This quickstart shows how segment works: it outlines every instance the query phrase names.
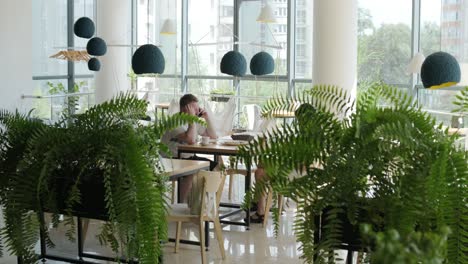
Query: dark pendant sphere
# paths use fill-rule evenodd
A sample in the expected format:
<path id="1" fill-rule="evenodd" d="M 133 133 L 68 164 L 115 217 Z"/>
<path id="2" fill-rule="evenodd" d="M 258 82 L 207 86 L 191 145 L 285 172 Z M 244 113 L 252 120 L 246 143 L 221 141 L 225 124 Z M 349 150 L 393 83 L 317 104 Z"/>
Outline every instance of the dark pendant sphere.
<path id="1" fill-rule="evenodd" d="M 274 59 L 273 58 L 269 53 L 263 51 L 258 53 L 253 56 L 250 62 L 250 70 L 253 75 L 264 75 L 269 74 L 273 72 L 275 67 Z"/>
<path id="2" fill-rule="evenodd" d="M 236 51 L 228 51 L 223 57 L 221 61 L 220 67 L 220 71 L 223 73 L 234 76 L 238 76 L 240 77 L 245 76 L 247 67 L 245 58 L 240 52 Z"/>
<path id="3" fill-rule="evenodd" d="M 98 37 L 94 37 L 88 41 L 87 46 L 86 48 L 89 55 L 96 56 L 102 56 L 106 54 L 107 50 L 107 46 L 106 42 L 102 39 Z"/>
<path id="4" fill-rule="evenodd" d="M 91 71 L 99 71 L 101 67 L 101 63 L 100 63 L 99 59 L 95 58 L 91 58 L 88 62 L 88 69 Z"/>
<path id="5" fill-rule="evenodd" d="M 81 17 L 75 22 L 74 27 L 74 32 L 76 36 L 89 39 L 90 38 L 94 35 L 95 31 L 95 27 L 94 23 L 90 18 L 86 17 Z"/>
<path id="6" fill-rule="evenodd" d="M 452 86 L 460 82 L 461 76 L 461 72 L 459 64 L 454 56 L 448 53 L 444 52 L 436 52 L 426 57 L 421 67 L 421 79 L 425 88 L 435 89 Z"/>
<path id="7" fill-rule="evenodd" d="M 165 67 L 165 60 L 163 55 L 161 51 L 157 46 L 150 44 L 145 44 L 137 49 L 133 55 L 132 60 L 132 67 L 135 74 L 163 74 Z"/>

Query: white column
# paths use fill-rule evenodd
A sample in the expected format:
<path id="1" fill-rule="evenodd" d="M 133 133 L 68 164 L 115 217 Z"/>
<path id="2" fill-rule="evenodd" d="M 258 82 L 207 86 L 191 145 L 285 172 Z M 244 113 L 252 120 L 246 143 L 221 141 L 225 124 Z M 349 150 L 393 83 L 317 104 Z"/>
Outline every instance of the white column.
<path id="1" fill-rule="evenodd" d="M 101 70 L 96 73 L 95 84 L 96 105 L 110 99 L 121 91 L 126 91 L 130 89 L 130 81 L 127 75 L 129 73 L 131 66 L 130 48 L 126 47 L 108 47 L 107 53 L 99 59 L 101 63 Z M 97 31 L 97 36 L 105 40 L 107 44 L 122 44 L 126 45 L 130 44 L 131 34 L 131 1 L 113 0 L 97 0 L 97 17 L 96 21 Z"/>
<path id="2" fill-rule="evenodd" d="M 313 85 L 320 84 L 335 85 L 347 90 L 354 98 L 356 94 L 357 73 L 357 0 L 314 0 L 313 29 Z"/>

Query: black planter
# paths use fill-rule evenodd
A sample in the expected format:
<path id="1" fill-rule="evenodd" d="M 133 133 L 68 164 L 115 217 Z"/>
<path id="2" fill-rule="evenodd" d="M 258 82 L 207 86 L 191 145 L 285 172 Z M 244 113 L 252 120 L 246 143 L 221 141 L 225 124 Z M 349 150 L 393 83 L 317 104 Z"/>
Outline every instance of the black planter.
<path id="1" fill-rule="evenodd" d="M 355 251 L 361 251 L 368 248 L 373 248 L 372 242 L 366 241 L 362 238 L 361 231 L 361 224 L 370 224 L 374 231 L 382 231 L 383 227 L 374 222 L 376 215 L 383 218 L 383 213 L 379 211 L 376 212 L 365 209 L 369 203 L 363 201 L 358 209 L 356 223 L 350 223 L 348 216 L 348 208 L 344 206 L 340 208 L 342 212 L 336 215 L 341 223 L 342 228 L 342 233 L 340 239 L 340 245 L 338 249 L 341 249 Z M 321 216 L 315 216 L 314 220 L 316 228 L 314 231 L 314 243 L 316 244 L 326 237 L 326 233 L 323 227 L 328 224 L 327 217 L 331 210 L 335 209 L 336 207 L 327 206 L 322 212 Z"/>
<path id="2" fill-rule="evenodd" d="M 79 216 L 87 218 L 99 219 L 104 220 L 108 219 L 107 210 L 105 206 L 105 190 L 103 180 L 102 172 L 96 172 L 84 178 L 78 186 L 81 196 L 81 202 L 72 207 L 72 214 L 75 216 Z M 69 196 L 69 193 L 72 187 L 73 181 L 63 177 L 57 177 L 51 184 L 51 189 L 56 191 L 55 201 L 49 201 L 56 204 L 58 208 L 47 208 L 47 202 L 44 209 L 44 210 L 50 212 L 57 211 L 61 213 L 65 213 L 66 205 L 66 201 Z"/>

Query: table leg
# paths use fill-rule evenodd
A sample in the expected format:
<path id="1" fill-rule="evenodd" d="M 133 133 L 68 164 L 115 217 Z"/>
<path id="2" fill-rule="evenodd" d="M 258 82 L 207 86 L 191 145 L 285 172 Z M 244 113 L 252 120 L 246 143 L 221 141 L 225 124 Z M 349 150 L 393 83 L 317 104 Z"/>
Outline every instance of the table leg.
<path id="1" fill-rule="evenodd" d="M 245 192 L 246 192 L 250 191 L 251 177 L 251 167 L 249 164 L 245 164 L 247 165 L 247 174 L 245 180 Z M 250 230 L 250 203 L 246 211 L 246 229 L 249 230 Z"/>
<path id="2" fill-rule="evenodd" d="M 45 233 L 44 228 L 47 228 L 41 225 L 40 230 L 40 250 L 41 254 L 42 262 L 45 262 L 45 257 L 47 253 L 45 237 Z M 42 223 L 45 223 L 45 216 L 43 211 L 40 215 Z"/>
<path id="3" fill-rule="evenodd" d="M 209 231 L 209 226 L 210 222 L 209 221 L 205 221 L 205 225 L 204 229 L 205 235 L 204 233 L 205 237 L 205 250 L 208 251 L 209 249 L 209 238 L 210 240 Z"/>
<path id="4" fill-rule="evenodd" d="M 178 203 L 182 203 L 181 198 L 180 200 L 181 195 L 180 191 L 181 181 L 181 177 L 178 177 L 177 180 L 177 201 Z"/>
<path id="5" fill-rule="evenodd" d="M 84 260 L 83 259 L 83 243 L 84 241 L 82 235 L 83 237 L 83 229 L 82 224 L 81 217 L 77 217 L 77 236 L 78 252 L 78 256 L 80 261 Z"/>

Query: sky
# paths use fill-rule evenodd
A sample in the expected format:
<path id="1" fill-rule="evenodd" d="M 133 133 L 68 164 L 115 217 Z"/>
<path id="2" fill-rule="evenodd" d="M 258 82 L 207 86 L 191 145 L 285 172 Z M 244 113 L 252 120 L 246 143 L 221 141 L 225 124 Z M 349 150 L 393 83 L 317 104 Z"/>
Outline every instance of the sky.
<path id="1" fill-rule="evenodd" d="M 383 23 L 400 23 L 411 24 L 412 14 L 412 0 L 394 0 L 390 1 L 386 0 L 358 0 L 359 6 L 370 10 L 375 26 L 379 26 Z M 440 18 L 441 0 L 421 0 L 421 21 L 433 21 L 439 24 Z"/>

